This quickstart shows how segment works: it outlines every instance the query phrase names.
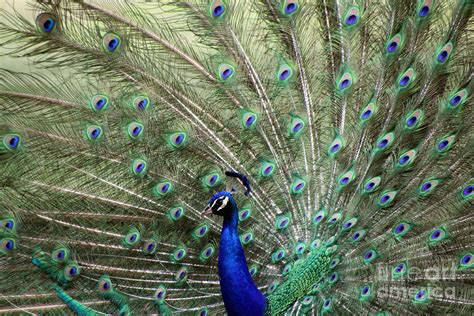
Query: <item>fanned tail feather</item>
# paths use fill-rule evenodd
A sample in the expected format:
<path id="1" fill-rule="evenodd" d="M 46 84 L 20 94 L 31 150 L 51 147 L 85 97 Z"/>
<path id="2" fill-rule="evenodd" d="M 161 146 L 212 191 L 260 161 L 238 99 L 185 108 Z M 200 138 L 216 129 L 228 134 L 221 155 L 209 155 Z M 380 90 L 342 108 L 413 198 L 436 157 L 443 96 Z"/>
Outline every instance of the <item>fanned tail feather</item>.
<path id="1" fill-rule="evenodd" d="M 472 202 L 474 196 L 472 95 L 472 3 L 466 0 L 430 1 L 399 1 L 203 0 L 137 3 L 67 0 L 34 2 L 25 9 L 12 0 L 0 12 L 0 53 L 8 58 L 0 66 L 0 313 L 146 314 L 216 315 L 225 313 L 217 271 L 218 241 L 222 225 L 219 218 L 200 215 L 210 196 L 229 187 L 233 177 L 246 192 L 233 195 L 239 207 L 239 232 L 250 274 L 261 292 L 266 295 L 268 315 L 337 314 L 468 314 L 472 312 L 474 236 Z M 28 66 L 28 72 L 13 70 L 21 62 Z"/>

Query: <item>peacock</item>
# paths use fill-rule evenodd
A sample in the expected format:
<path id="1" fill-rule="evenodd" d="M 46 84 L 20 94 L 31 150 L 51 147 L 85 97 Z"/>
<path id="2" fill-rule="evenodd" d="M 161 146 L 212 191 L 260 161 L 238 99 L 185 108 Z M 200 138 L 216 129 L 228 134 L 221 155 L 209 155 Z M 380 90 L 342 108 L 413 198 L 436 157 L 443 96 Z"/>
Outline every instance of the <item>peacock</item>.
<path id="1" fill-rule="evenodd" d="M 142 1 L 62 0 L 4 1 L 0 16 L 0 314 L 23 315 L 326 315 L 472 315 L 474 311 L 474 172 L 474 134 L 472 112 L 474 29 L 471 0 L 154 0 Z"/>

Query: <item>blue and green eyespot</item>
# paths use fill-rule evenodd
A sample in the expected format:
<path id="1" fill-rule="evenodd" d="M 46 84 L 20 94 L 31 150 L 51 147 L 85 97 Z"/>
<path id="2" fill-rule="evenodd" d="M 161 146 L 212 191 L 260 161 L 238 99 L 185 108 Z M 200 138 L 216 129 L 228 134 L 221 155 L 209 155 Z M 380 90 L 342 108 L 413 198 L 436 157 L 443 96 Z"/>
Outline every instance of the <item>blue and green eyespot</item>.
<path id="1" fill-rule="evenodd" d="M 393 202 L 397 194 L 397 191 L 393 190 L 384 190 L 379 196 L 376 203 L 379 207 L 384 208 L 390 206 Z"/>
<path id="2" fill-rule="evenodd" d="M 16 250 L 17 243 L 16 239 L 7 237 L 0 239 L 0 256 L 3 255 L 7 255 L 11 254 L 14 250 Z"/>
<path id="3" fill-rule="evenodd" d="M 311 295 L 305 295 L 301 300 L 301 304 L 302 308 L 306 310 L 306 309 L 310 308 L 313 304 L 315 300 L 315 297 Z"/>
<path id="4" fill-rule="evenodd" d="M 240 240 L 243 245 L 247 245 L 251 243 L 253 241 L 254 237 L 253 233 L 250 231 L 244 233 L 240 236 Z"/>
<path id="5" fill-rule="evenodd" d="M 133 99 L 132 103 L 132 107 L 137 110 L 140 111 L 145 111 L 151 107 L 151 102 L 149 97 L 142 95 L 141 96 L 137 96 Z"/>
<path id="6" fill-rule="evenodd" d="M 322 209 L 316 213 L 313 217 L 313 221 L 312 221 L 314 225 L 319 225 L 324 219 L 327 215 L 327 211 L 324 209 Z"/>
<path id="7" fill-rule="evenodd" d="M 322 306 L 322 310 L 326 312 L 328 312 L 332 310 L 332 298 L 327 298 L 323 300 Z"/>
<path id="8" fill-rule="evenodd" d="M 110 103 L 110 98 L 106 95 L 102 94 L 99 94 L 95 95 L 90 99 L 89 106 L 93 111 L 98 112 L 102 112 L 106 110 L 110 107 L 111 101 Z"/>
<path id="9" fill-rule="evenodd" d="M 364 284 L 359 290 L 359 300 L 362 301 L 367 301 L 371 300 L 374 296 L 373 289 L 373 285 L 370 283 L 366 284 Z"/>
<path id="10" fill-rule="evenodd" d="M 330 226 L 334 225 L 339 222 L 342 217 L 342 214 L 340 212 L 336 212 L 338 213 L 335 213 L 328 218 L 328 223 Z"/>
<path id="11" fill-rule="evenodd" d="M 209 230 L 209 225 L 206 223 L 202 223 L 196 227 L 193 232 L 193 237 L 197 239 L 200 239 L 206 236 L 208 233 L 210 229 Z"/>
<path id="12" fill-rule="evenodd" d="M 296 137 L 300 136 L 303 132 L 306 124 L 304 120 L 300 117 L 295 115 L 291 115 L 288 128 L 288 133 L 289 137 Z"/>
<path id="13" fill-rule="evenodd" d="M 346 13 L 344 17 L 343 24 L 346 28 L 351 28 L 359 24 L 361 16 L 360 15 L 360 10 L 359 8 L 354 6 L 355 7 L 351 7 Z"/>
<path id="14" fill-rule="evenodd" d="M 140 122 L 137 121 L 128 123 L 126 130 L 128 137 L 133 140 L 136 140 L 141 139 L 144 133 L 144 125 Z"/>
<path id="15" fill-rule="evenodd" d="M 376 154 L 384 151 L 390 148 L 392 145 L 395 139 L 395 134 L 392 132 L 390 132 L 383 135 L 377 139 L 376 144 L 374 149 L 374 153 Z"/>
<path id="16" fill-rule="evenodd" d="M 333 259 L 332 259 L 330 263 L 330 269 L 332 269 L 336 268 L 336 266 L 340 264 L 341 260 L 341 257 L 337 257 Z"/>
<path id="17" fill-rule="evenodd" d="M 466 101 L 468 96 L 468 92 L 467 89 L 462 89 L 452 94 L 448 97 L 448 101 L 446 105 L 445 106 L 446 109 L 451 110 L 460 108 Z"/>
<path id="18" fill-rule="evenodd" d="M 329 146 L 328 149 L 328 153 L 329 157 L 333 158 L 342 151 L 345 146 L 345 141 L 343 137 L 339 135 L 336 135 L 336 136 Z"/>
<path id="19" fill-rule="evenodd" d="M 320 239 L 317 239 L 313 240 L 310 244 L 310 250 L 313 251 L 317 249 L 321 246 L 322 242 Z"/>
<path id="20" fill-rule="evenodd" d="M 284 248 L 280 248 L 272 253 L 271 258 L 272 262 L 275 263 L 276 263 L 284 259 L 286 255 L 286 252 Z"/>
<path id="21" fill-rule="evenodd" d="M 320 282 L 318 283 L 317 283 L 313 285 L 308 293 L 309 294 L 313 294 L 311 295 L 317 294 L 324 288 L 325 284 L 326 283 Z"/>
<path id="22" fill-rule="evenodd" d="M 379 255 L 375 249 L 370 249 L 365 252 L 364 252 L 363 256 L 363 260 L 364 264 L 369 264 L 376 260 L 379 256 Z"/>
<path id="23" fill-rule="evenodd" d="M 244 208 L 239 211 L 239 222 L 243 222 L 250 218 L 252 213 L 250 208 Z"/>
<path id="24" fill-rule="evenodd" d="M 174 222 L 177 221 L 182 218 L 185 214 L 185 209 L 181 206 L 177 206 L 170 208 L 167 212 L 167 214 L 168 218 Z"/>
<path id="25" fill-rule="evenodd" d="M 446 63 L 450 57 L 453 50 L 453 44 L 450 42 L 446 43 L 444 46 L 437 50 L 436 55 L 436 63 L 441 65 Z"/>
<path id="26" fill-rule="evenodd" d="M 265 178 L 267 177 L 271 177 L 274 174 L 276 167 L 275 163 L 268 161 L 263 161 L 260 166 L 260 175 Z"/>
<path id="27" fill-rule="evenodd" d="M 392 228 L 392 233 L 394 236 L 396 240 L 400 240 L 412 229 L 412 225 L 410 223 L 403 221 L 395 225 L 393 229 Z"/>
<path id="28" fill-rule="evenodd" d="M 211 17 L 217 20 L 218 19 L 222 19 L 226 15 L 227 5 L 225 0 L 215 0 L 211 2 L 209 9 L 209 13 Z"/>
<path id="29" fill-rule="evenodd" d="M 209 315 L 209 311 L 208 308 L 204 307 L 200 309 L 196 312 L 195 316 L 207 316 Z"/>
<path id="30" fill-rule="evenodd" d="M 181 284 L 187 281 L 188 274 L 188 270 L 187 268 L 183 266 L 175 273 L 175 281 L 177 284 Z"/>
<path id="31" fill-rule="evenodd" d="M 138 159 L 135 159 L 131 162 L 130 169 L 133 174 L 140 177 L 140 176 L 144 176 L 147 172 L 148 168 L 148 165 L 146 160 L 141 158 L 136 158 Z"/>
<path id="32" fill-rule="evenodd" d="M 251 277 L 253 277 L 257 275 L 259 271 L 258 267 L 256 265 L 252 265 L 249 269 L 249 274 L 250 272 Z"/>
<path id="33" fill-rule="evenodd" d="M 298 256 L 299 256 L 303 255 L 306 250 L 306 244 L 303 242 L 297 242 L 294 247 L 294 254 Z"/>
<path id="34" fill-rule="evenodd" d="M 428 238 L 428 243 L 431 245 L 435 245 L 448 238 L 448 232 L 446 228 L 444 227 L 437 227 L 430 231 Z"/>
<path id="35" fill-rule="evenodd" d="M 76 277 L 80 275 L 81 269 L 79 265 L 75 262 L 70 262 L 72 263 L 69 263 L 64 267 L 63 272 L 66 279 L 67 280 L 69 281 Z"/>
<path id="36" fill-rule="evenodd" d="M 353 84 L 354 80 L 354 78 L 353 74 L 349 72 L 346 72 L 340 76 L 336 83 L 336 86 L 339 92 L 344 92 L 350 88 Z"/>
<path id="37" fill-rule="evenodd" d="M 91 142 L 96 142 L 100 140 L 104 137 L 104 133 L 102 127 L 98 125 L 92 124 L 87 126 L 84 132 L 85 136 L 86 139 Z"/>
<path id="38" fill-rule="evenodd" d="M 136 245 L 140 242 L 141 238 L 141 234 L 137 228 L 133 227 L 132 227 L 123 238 L 123 244 L 127 247 L 132 247 Z"/>
<path id="39" fill-rule="evenodd" d="M 296 14 L 300 9 L 300 5 L 298 0 L 282 0 L 280 6 L 280 12 L 282 16 L 286 17 L 290 17 Z"/>
<path id="40" fill-rule="evenodd" d="M 353 218 L 346 220 L 342 225 L 342 229 L 343 231 L 347 231 L 351 229 L 356 225 L 358 221 L 357 217 L 353 217 Z"/>
<path id="41" fill-rule="evenodd" d="M 456 135 L 454 134 L 448 134 L 446 135 L 445 135 L 436 141 L 435 147 L 435 151 L 440 154 L 443 154 L 450 150 L 453 145 L 454 144 L 456 139 Z"/>
<path id="42" fill-rule="evenodd" d="M 185 147 L 188 141 L 188 136 L 187 132 L 183 131 L 179 131 L 171 134 L 167 137 L 167 143 L 174 149 L 179 149 Z"/>
<path id="43" fill-rule="evenodd" d="M 170 256 L 171 256 L 171 260 L 175 262 L 178 262 L 184 259 L 187 255 L 187 248 L 183 246 L 179 247 L 176 247 L 178 248 L 174 249 Z"/>
<path id="44" fill-rule="evenodd" d="M 142 248 L 142 252 L 148 255 L 151 255 L 155 253 L 158 249 L 158 244 L 156 240 L 155 239 L 151 239 L 144 242 Z"/>
<path id="45" fill-rule="evenodd" d="M 409 131 L 417 129 L 422 123 L 424 118 L 424 114 L 423 110 L 419 109 L 418 109 L 411 112 L 407 115 L 406 116 L 404 122 L 404 129 Z"/>
<path id="46" fill-rule="evenodd" d="M 122 44 L 122 40 L 120 36 L 118 34 L 112 33 L 111 32 L 105 34 L 102 39 L 102 43 L 103 49 L 107 52 L 112 53 L 120 51 L 120 48 Z"/>
<path id="47" fill-rule="evenodd" d="M 365 236 L 366 234 L 366 230 L 365 232 L 364 228 L 353 233 L 351 237 L 350 238 L 351 242 L 356 243 L 361 241 Z"/>
<path id="48" fill-rule="evenodd" d="M 432 193 L 435 189 L 440 183 L 440 180 L 436 178 L 431 178 L 424 180 L 421 184 L 418 189 L 418 194 L 421 196 L 426 196 Z"/>
<path id="49" fill-rule="evenodd" d="M 392 55 L 398 53 L 403 45 L 404 41 L 404 37 L 402 36 L 403 35 L 399 33 L 395 35 L 387 42 L 386 47 L 386 52 L 388 55 Z"/>
<path id="50" fill-rule="evenodd" d="M 376 177 L 371 178 L 366 181 L 365 182 L 363 187 L 362 190 L 363 193 L 366 194 L 374 192 L 379 189 L 382 178 L 380 176 L 376 176 Z"/>
<path id="51" fill-rule="evenodd" d="M 204 187 L 205 188 L 210 189 L 215 187 L 221 184 L 222 180 L 220 174 L 217 172 L 212 172 L 202 177 L 202 180 L 201 180 Z"/>
<path id="52" fill-rule="evenodd" d="M 270 285 L 269 285 L 267 290 L 267 294 L 271 294 L 272 293 L 278 288 L 279 284 L 279 282 L 277 281 L 272 282 Z"/>
<path id="53" fill-rule="evenodd" d="M 396 264 L 392 268 L 392 278 L 395 280 L 399 279 L 407 275 L 409 267 L 408 268 L 408 264 L 405 260 L 405 262 L 400 262 Z"/>
<path id="54" fill-rule="evenodd" d="M 15 232 L 16 230 L 16 221 L 14 218 L 6 217 L 4 219 L 0 220 L 0 230 L 2 229 L 9 232 Z"/>
<path id="55" fill-rule="evenodd" d="M 3 148 L 4 148 L 8 151 L 15 151 L 21 148 L 22 143 L 22 139 L 20 135 L 16 133 L 10 133 L 3 135 L 2 140 Z"/>
<path id="56" fill-rule="evenodd" d="M 414 294 L 412 302 L 415 304 L 425 304 L 429 302 L 430 298 L 430 290 L 426 288 L 422 288 L 418 290 Z"/>
<path id="57" fill-rule="evenodd" d="M 209 243 L 201 250 L 200 255 L 199 257 L 202 262 L 205 262 L 215 254 L 216 250 L 215 246 L 214 245 Z"/>
<path id="58" fill-rule="evenodd" d="M 173 184 L 168 180 L 163 180 L 163 181 L 154 186 L 153 191 L 157 197 L 164 197 L 168 195 L 172 192 L 173 192 L 174 188 Z"/>
<path id="59" fill-rule="evenodd" d="M 36 18 L 35 22 L 38 30 L 46 34 L 51 33 L 56 29 L 58 24 L 58 20 L 57 16 L 47 12 L 46 12 L 39 14 Z"/>
<path id="60" fill-rule="evenodd" d="M 368 105 L 364 107 L 360 113 L 360 117 L 359 115 L 360 121 L 363 125 L 364 124 L 368 122 L 374 117 L 378 110 L 378 106 L 376 104 L 374 100 L 372 100 Z"/>
<path id="61" fill-rule="evenodd" d="M 338 176 L 337 180 L 338 184 L 338 189 L 340 190 L 346 187 L 347 186 L 355 179 L 356 175 L 355 169 L 351 169 L 342 174 Z"/>
<path id="62" fill-rule="evenodd" d="M 68 248 L 64 246 L 58 246 L 52 251 L 51 256 L 52 259 L 57 262 L 65 262 L 69 260 L 69 258 L 70 252 Z"/>
<path id="63" fill-rule="evenodd" d="M 217 75 L 218 79 L 222 82 L 229 82 L 234 77 L 235 73 L 235 67 L 232 65 L 227 63 L 224 63 L 220 64 L 217 70 Z"/>
<path id="64" fill-rule="evenodd" d="M 461 195 L 462 199 L 467 201 L 471 200 L 474 196 L 474 179 L 470 179 L 462 188 L 461 191 Z"/>
<path id="65" fill-rule="evenodd" d="M 283 214 L 285 215 L 278 215 L 275 220 L 275 227 L 279 230 L 283 230 L 287 228 L 290 224 L 291 223 L 291 219 L 289 215 Z"/>
<path id="66" fill-rule="evenodd" d="M 254 112 L 248 111 L 246 111 L 242 113 L 241 118 L 242 127 L 245 129 L 252 129 L 256 128 L 259 118 L 259 116 Z"/>
<path id="67" fill-rule="evenodd" d="M 414 162 L 416 158 L 417 153 L 416 149 L 411 149 L 413 150 L 408 150 L 404 152 L 398 157 L 398 162 L 397 160 L 396 167 L 399 169 L 406 168 L 412 165 Z"/>
<path id="68" fill-rule="evenodd" d="M 296 176 L 291 185 L 291 189 L 290 190 L 291 194 L 299 194 L 303 193 L 304 189 L 306 185 L 306 181 L 304 179 L 297 177 Z"/>
<path id="69" fill-rule="evenodd" d="M 112 292 L 113 290 L 113 285 L 110 279 L 107 275 L 103 275 L 99 278 L 98 283 L 98 289 L 100 293 L 105 293 Z"/>
<path id="70" fill-rule="evenodd" d="M 294 71 L 291 65 L 284 63 L 286 64 L 281 64 L 276 74 L 277 81 L 279 85 L 287 85 L 290 80 L 292 79 Z"/>
<path id="71" fill-rule="evenodd" d="M 420 0 L 418 1 L 417 10 L 417 14 L 418 18 L 423 19 L 427 17 L 428 17 L 432 10 L 433 0 Z"/>
<path id="72" fill-rule="evenodd" d="M 164 302 L 166 297 L 167 291 L 166 287 L 164 285 L 160 285 L 156 290 L 153 296 L 154 300 L 158 303 Z"/>
<path id="73" fill-rule="evenodd" d="M 397 81 L 399 89 L 405 89 L 411 86 L 411 84 L 415 81 L 416 77 L 416 73 L 414 69 L 412 68 L 408 68 L 404 73 L 400 74 Z"/>
<path id="74" fill-rule="evenodd" d="M 460 256 L 459 260 L 458 269 L 462 270 L 474 268 L 474 254 L 471 252 L 470 252 Z"/>

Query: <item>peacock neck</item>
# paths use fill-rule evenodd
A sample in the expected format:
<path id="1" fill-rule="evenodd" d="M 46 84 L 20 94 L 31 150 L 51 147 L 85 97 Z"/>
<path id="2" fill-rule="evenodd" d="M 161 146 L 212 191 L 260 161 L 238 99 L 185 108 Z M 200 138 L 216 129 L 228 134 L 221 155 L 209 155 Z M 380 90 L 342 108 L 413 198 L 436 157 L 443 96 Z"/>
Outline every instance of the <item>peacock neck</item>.
<path id="1" fill-rule="evenodd" d="M 238 234 L 238 209 L 235 205 L 232 212 L 229 216 L 224 217 L 224 221 L 220 240 L 218 262 L 218 266 L 221 290 L 226 309 L 229 315 L 264 315 L 265 309 L 266 299 L 257 288 L 252 279 L 248 270 L 244 252 Z"/>

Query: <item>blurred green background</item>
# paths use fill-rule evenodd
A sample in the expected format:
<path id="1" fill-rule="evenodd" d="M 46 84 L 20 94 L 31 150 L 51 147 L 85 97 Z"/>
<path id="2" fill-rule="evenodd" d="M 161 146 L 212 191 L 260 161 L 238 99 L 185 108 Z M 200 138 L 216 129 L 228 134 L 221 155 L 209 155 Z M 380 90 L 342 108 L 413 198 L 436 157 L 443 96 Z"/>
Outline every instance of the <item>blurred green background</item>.
<path id="1" fill-rule="evenodd" d="M 32 8 L 33 0 L 0 0 L 0 10 L 6 10 L 10 12 L 14 10 L 20 13 L 25 17 L 29 19 L 33 22 L 34 20 L 34 13 Z M 4 48 L 0 46 L 0 67 L 12 70 L 26 72 L 35 71 L 36 69 L 32 66 L 24 58 L 20 59 L 3 55 L 8 51 Z"/>

